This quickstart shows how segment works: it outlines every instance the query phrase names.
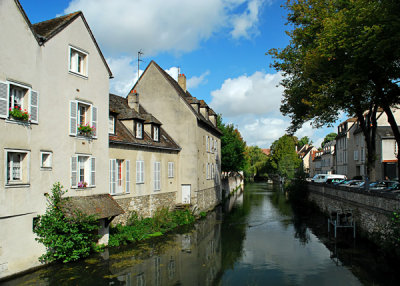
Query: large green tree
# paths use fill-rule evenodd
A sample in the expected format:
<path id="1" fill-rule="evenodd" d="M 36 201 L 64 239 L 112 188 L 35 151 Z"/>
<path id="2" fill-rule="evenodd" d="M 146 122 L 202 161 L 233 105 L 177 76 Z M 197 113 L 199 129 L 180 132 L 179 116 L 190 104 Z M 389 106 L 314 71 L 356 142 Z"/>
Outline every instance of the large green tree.
<path id="1" fill-rule="evenodd" d="M 291 117 L 292 123 L 289 129 L 292 132 L 298 129 L 307 121 L 312 120 L 314 125 L 318 127 L 335 122 L 342 110 L 351 116 L 356 116 L 365 138 L 367 147 L 368 172 L 372 173 L 375 157 L 376 114 L 378 107 L 383 107 L 396 139 L 400 144 L 400 133 L 390 107 L 400 102 L 400 89 L 396 81 L 400 78 L 400 21 L 398 16 L 400 12 L 400 1 L 392 0 L 287 0 L 285 6 L 288 11 L 288 22 L 293 29 L 287 32 L 291 39 L 290 44 L 282 50 L 272 50 L 268 52 L 275 57 L 274 67 L 283 72 L 285 79 L 281 82 L 285 89 L 283 103 L 281 107 L 282 113 Z"/>
<path id="2" fill-rule="evenodd" d="M 289 179 L 293 178 L 297 169 L 301 164 L 301 160 L 298 156 L 295 150 L 296 139 L 289 135 L 284 135 L 277 140 L 272 143 L 271 148 L 271 167 L 281 176 Z"/>
<path id="3" fill-rule="evenodd" d="M 337 134 L 333 132 L 328 134 L 327 134 L 324 139 L 322 143 L 321 142 L 321 146 L 323 149 L 326 143 L 327 145 L 327 143 L 335 140 L 337 136 Z"/>
<path id="4" fill-rule="evenodd" d="M 245 174 L 246 178 L 252 179 L 255 177 L 266 177 L 267 175 L 269 163 L 269 157 L 264 153 L 263 153 L 262 149 L 257 146 L 246 146 L 246 152 L 247 166 L 245 170 Z"/>
<path id="5" fill-rule="evenodd" d="M 219 115 L 217 119 L 217 127 L 221 130 L 223 134 L 221 138 L 221 165 L 222 171 L 228 172 L 233 171 L 243 171 L 246 165 L 245 150 L 246 144 L 237 128 L 234 127 L 233 124 L 224 124 L 222 121 L 222 117 Z"/>

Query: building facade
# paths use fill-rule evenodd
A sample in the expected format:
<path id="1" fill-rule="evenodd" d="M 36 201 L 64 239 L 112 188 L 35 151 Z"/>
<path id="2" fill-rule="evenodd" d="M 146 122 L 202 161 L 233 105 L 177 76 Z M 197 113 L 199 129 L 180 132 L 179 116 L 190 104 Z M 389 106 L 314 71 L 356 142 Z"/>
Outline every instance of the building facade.
<path id="1" fill-rule="evenodd" d="M 181 168 L 177 169 L 178 182 L 177 203 L 192 204 L 200 210 L 206 210 L 214 207 L 221 200 L 221 145 L 220 141 L 221 133 L 217 126 L 217 115 L 204 101 L 196 99 L 186 89 L 186 77 L 182 74 L 175 80 L 153 61 L 147 67 L 132 90 L 136 90 L 140 97 L 140 103 L 146 110 L 157 117 L 163 124 L 164 129 L 175 141 L 182 148 L 179 155 Z"/>
<path id="2" fill-rule="evenodd" d="M 46 205 L 45 194 L 50 193 L 53 183 L 60 182 L 68 191 L 67 196 L 92 196 L 108 193 L 108 156 L 104 156 L 108 151 L 108 100 L 109 79 L 112 75 L 82 13 L 78 12 L 32 25 L 17 0 L 5 0 L 0 2 L 0 35 L 1 39 L 0 52 L 0 142 L 0 230 L 0 277 L 4 277 L 38 265 L 38 258 L 44 251 L 44 247 L 35 241 L 35 236 L 32 230 L 34 218 L 45 211 Z M 94 127 L 91 133 L 80 132 L 80 125 Z"/>

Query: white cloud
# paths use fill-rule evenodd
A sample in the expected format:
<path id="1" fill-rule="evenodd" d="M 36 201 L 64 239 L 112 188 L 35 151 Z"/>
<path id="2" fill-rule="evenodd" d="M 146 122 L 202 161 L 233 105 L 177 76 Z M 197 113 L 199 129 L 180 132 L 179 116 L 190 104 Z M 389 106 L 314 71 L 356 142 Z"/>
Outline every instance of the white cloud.
<path id="1" fill-rule="evenodd" d="M 169 75 L 177 81 L 178 79 L 179 68 L 177 67 L 172 67 L 170 68 L 165 70 Z"/>
<path id="2" fill-rule="evenodd" d="M 113 73 L 114 78 L 110 80 L 110 92 L 114 93 L 118 95 L 123 96 L 127 95 L 129 91 L 137 80 L 138 76 L 137 71 L 137 67 L 133 58 L 125 56 L 124 57 L 114 58 L 107 58 L 108 64 Z"/>
<path id="3" fill-rule="evenodd" d="M 251 76 L 244 75 L 233 79 L 230 78 L 224 81 L 220 89 L 211 92 L 212 98 L 210 105 L 218 112 L 228 117 L 238 117 L 247 114 L 257 114 L 259 115 L 269 113 L 279 114 L 279 109 L 281 101 L 283 90 L 282 86 L 278 86 L 282 77 L 280 73 L 272 74 L 265 74 L 267 73 L 257 71 Z"/>
<path id="4" fill-rule="evenodd" d="M 264 0 L 204 0 L 200 1 L 164 0 L 120 0 L 116 1 L 102 0 L 72 0 L 63 13 L 69 13 L 79 10 L 83 11 L 94 34 L 104 50 L 111 53 L 122 52 L 135 55 L 139 49 L 143 49 L 147 57 L 162 51 L 187 52 L 196 49 L 201 42 L 207 40 L 214 34 L 227 29 L 232 32 L 232 38 L 249 37 L 250 31 L 254 31 L 260 15 L 259 10 Z M 241 12 L 243 6 L 248 7 Z"/>
<path id="5" fill-rule="evenodd" d="M 261 0 L 252 0 L 248 2 L 247 9 L 240 15 L 234 15 L 232 18 L 233 29 L 231 32 L 232 37 L 235 39 L 242 37 L 246 38 L 250 38 L 250 36 L 257 33 L 257 26 L 259 15 L 260 10 L 263 3 Z"/>
<path id="6" fill-rule="evenodd" d="M 207 83 L 207 79 L 206 78 L 210 73 L 211 72 L 207 71 L 198 76 L 194 76 L 188 79 L 187 82 L 187 89 L 193 89 L 199 86 L 199 85 Z"/>

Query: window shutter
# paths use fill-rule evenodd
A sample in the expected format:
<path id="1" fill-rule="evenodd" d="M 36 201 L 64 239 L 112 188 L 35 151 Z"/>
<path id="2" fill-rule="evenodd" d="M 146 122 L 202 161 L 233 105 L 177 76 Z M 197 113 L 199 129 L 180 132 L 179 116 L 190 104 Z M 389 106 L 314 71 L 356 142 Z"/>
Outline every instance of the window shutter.
<path id="1" fill-rule="evenodd" d="M 130 160 L 126 160 L 126 177 L 125 179 L 126 183 L 126 187 L 125 191 L 126 193 L 130 193 Z"/>
<path id="2" fill-rule="evenodd" d="M 70 130 L 69 134 L 75 136 L 77 135 L 77 102 L 75 101 L 70 101 Z"/>
<path id="3" fill-rule="evenodd" d="M 0 82 L 0 118 L 8 118 L 8 110 L 9 112 L 8 105 L 9 107 L 8 100 L 9 100 L 8 91 L 9 91 L 8 84 L 4 82 Z"/>
<path id="4" fill-rule="evenodd" d="M 115 194 L 116 193 L 116 189 L 117 173 L 116 163 L 116 159 L 110 159 L 110 192 L 111 194 Z"/>
<path id="5" fill-rule="evenodd" d="M 77 173 L 78 157 L 76 156 L 72 156 L 71 159 L 71 187 L 77 187 L 77 183 L 78 178 L 77 177 Z"/>
<path id="6" fill-rule="evenodd" d="M 39 95 L 37 91 L 31 90 L 29 102 L 29 111 L 31 118 L 31 122 L 34 123 L 38 123 L 38 111 L 39 99 Z"/>
<path id="7" fill-rule="evenodd" d="M 140 161 L 136 161 L 136 183 L 139 183 L 140 181 Z"/>
<path id="8" fill-rule="evenodd" d="M 96 171 L 95 164 L 96 166 L 95 162 L 96 158 L 95 157 L 91 157 L 91 186 L 95 186 L 96 185 L 95 176 Z"/>
<path id="9" fill-rule="evenodd" d="M 97 107 L 92 106 L 92 127 L 94 127 L 93 136 L 93 137 L 97 137 Z"/>

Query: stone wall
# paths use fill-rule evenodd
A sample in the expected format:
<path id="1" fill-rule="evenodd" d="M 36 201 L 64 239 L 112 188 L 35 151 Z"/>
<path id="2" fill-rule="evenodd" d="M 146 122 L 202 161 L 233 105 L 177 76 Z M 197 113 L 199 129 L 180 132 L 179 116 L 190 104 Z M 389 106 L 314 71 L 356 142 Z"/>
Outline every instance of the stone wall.
<path id="1" fill-rule="evenodd" d="M 195 205 L 196 205 L 198 211 L 207 211 L 212 210 L 215 206 L 219 204 L 221 200 L 221 186 L 219 185 L 211 188 L 204 189 L 197 191 L 197 201 Z"/>
<path id="2" fill-rule="evenodd" d="M 167 192 L 163 193 L 131 197 L 118 199 L 117 195 L 114 198 L 117 202 L 123 209 L 125 213 L 116 217 L 112 222 L 113 225 L 120 223 L 125 225 L 129 217 L 132 212 L 133 211 L 137 212 L 139 216 L 147 217 L 151 217 L 158 208 L 168 207 L 169 209 L 173 209 L 175 205 L 176 196 L 176 192 Z"/>
<path id="3" fill-rule="evenodd" d="M 312 183 L 308 183 L 308 189 L 310 192 L 309 199 L 315 202 L 323 212 L 329 214 L 332 210 L 341 209 L 352 209 L 355 217 L 357 227 L 370 234 L 372 233 L 381 231 L 383 226 L 388 222 L 388 216 L 395 210 L 400 209 L 400 195 L 389 193 L 385 193 L 374 191 L 370 191 L 360 190 L 348 187 L 330 186 L 322 184 Z"/>
<path id="4" fill-rule="evenodd" d="M 232 174 L 233 173 L 227 174 L 224 173 L 221 181 L 222 185 L 222 189 L 223 197 L 226 198 L 240 186 L 241 187 L 241 191 L 243 191 L 244 187 L 244 180 L 242 175 L 238 173 Z"/>

